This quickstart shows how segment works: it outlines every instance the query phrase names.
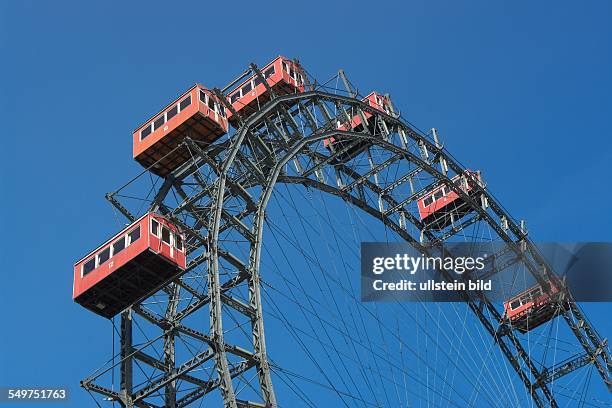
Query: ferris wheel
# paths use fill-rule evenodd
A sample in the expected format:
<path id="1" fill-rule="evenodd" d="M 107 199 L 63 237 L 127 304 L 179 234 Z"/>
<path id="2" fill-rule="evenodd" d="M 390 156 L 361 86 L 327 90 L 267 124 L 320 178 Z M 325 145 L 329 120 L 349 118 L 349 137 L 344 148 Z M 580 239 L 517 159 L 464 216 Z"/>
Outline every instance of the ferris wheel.
<path id="1" fill-rule="evenodd" d="M 425 134 L 403 118 L 387 93 L 371 92 L 361 96 L 342 70 L 325 81 L 316 80 L 299 61 L 280 56 L 261 68 L 253 64 L 223 89 L 194 85 L 133 132 L 133 157 L 146 171 L 106 196 L 121 218 L 119 232 L 75 263 L 74 301 L 113 322 L 113 351 L 108 361 L 81 383 L 99 405 L 110 402 L 128 407 L 224 406 L 228 407 L 535 406 L 606 406 L 610 403 L 591 396 L 587 390 L 611 388 L 608 342 L 598 334 L 528 235 L 525 222 L 513 219 L 491 193 L 484 171 L 465 168 L 444 148 L 435 129 Z M 505 244 L 511 249 L 495 255 L 502 261 L 485 271 L 486 276 L 504 273 L 536 282 L 528 291 L 509 290 L 504 302 L 490 300 L 485 293 L 462 292 L 462 303 L 363 303 L 359 296 L 359 244 L 364 241 L 405 242 L 425 254 L 454 242 Z"/>

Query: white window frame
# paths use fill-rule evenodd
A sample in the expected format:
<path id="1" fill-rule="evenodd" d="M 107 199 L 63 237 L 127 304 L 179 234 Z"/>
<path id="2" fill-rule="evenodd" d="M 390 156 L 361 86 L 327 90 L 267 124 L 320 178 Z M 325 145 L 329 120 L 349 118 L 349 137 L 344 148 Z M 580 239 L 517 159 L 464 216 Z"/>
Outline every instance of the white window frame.
<path id="1" fill-rule="evenodd" d="M 177 251 L 183 253 L 185 246 L 185 240 L 183 235 L 179 233 L 173 232 L 175 231 L 170 230 L 171 234 L 172 247 Z M 182 245 L 182 249 L 177 248 L 176 245 L 176 238 L 177 234 L 181 239 Z"/>
<path id="2" fill-rule="evenodd" d="M 150 227 L 150 231 L 151 235 L 156 236 L 154 237 L 160 238 L 160 230 L 161 224 L 159 221 L 152 217 L 151 220 Z M 158 225 L 158 232 L 157 234 L 153 232 L 153 222 L 156 222 Z"/>
<path id="3" fill-rule="evenodd" d="M 265 69 L 262 71 L 262 75 L 266 81 L 267 81 L 269 77 L 270 77 L 276 73 L 275 66 L 274 64 L 269 67 Z M 271 73 L 267 76 L 266 77 L 265 72 L 271 69 L 272 69 L 272 73 Z"/>
<path id="4" fill-rule="evenodd" d="M 85 274 L 84 271 L 84 267 L 86 263 L 93 259 L 94 261 L 94 267 L 88 274 L 96 270 L 97 268 L 97 254 L 90 258 L 86 260 L 88 261 L 83 262 L 82 266 L 81 267 L 81 278 L 83 278 Z"/>
<path id="5" fill-rule="evenodd" d="M 253 79 L 251 79 L 243 84 L 240 88 L 240 93 L 242 98 L 243 97 L 247 95 L 243 94 L 243 89 L 248 83 L 251 87 L 252 88 L 248 91 L 246 92 L 248 93 L 252 92 L 254 88 L 253 85 Z"/>
<path id="6" fill-rule="evenodd" d="M 172 247 L 172 230 L 166 226 L 162 225 L 162 229 L 160 233 L 160 242 L 169 246 Z M 169 243 L 165 242 L 163 238 L 163 229 L 164 229 L 168 230 L 169 234 Z"/>
<path id="7" fill-rule="evenodd" d="M 152 131 L 154 132 L 158 129 L 162 128 L 166 123 L 167 121 L 166 116 L 166 112 L 165 112 L 160 116 L 156 117 L 151 123 L 153 126 L 153 127 Z M 163 118 L 163 122 L 160 126 L 159 128 L 155 129 L 154 127 L 154 123 L 161 118 Z"/>
<path id="8" fill-rule="evenodd" d="M 182 101 L 183 101 L 191 97 L 191 94 L 189 94 L 177 102 L 178 112 L 178 113 L 182 112 L 181 105 Z M 192 105 L 193 101 L 190 101 L 189 105 L 186 106 L 188 107 Z"/>
<path id="9" fill-rule="evenodd" d="M 129 231 L 126 232 L 126 248 L 131 245 L 132 245 L 133 241 L 131 240 L 130 233 L 131 233 L 137 229 L 140 228 L 140 225 L 137 226 Z M 141 229 L 139 238 L 138 238 L 139 240 L 141 236 L 142 238 L 142 229 Z"/>
<path id="10" fill-rule="evenodd" d="M 127 247 L 127 245 L 125 245 L 126 241 L 126 236 L 124 233 L 119 240 L 118 238 L 110 243 L 111 253 L 110 255 L 111 259 L 114 255 L 115 257 L 114 244 L 117 242 L 121 239 L 123 239 L 124 243 L 124 247 L 123 249 L 124 251 Z"/>
<path id="11" fill-rule="evenodd" d="M 96 268 L 100 267 L 101 264 L 111 259 L 112 258 L 111 251 L 112 253 L 112 249 L 111 247 L 112 243 L 109 243 L 108 247 L 105 247 L 105 248 L 96 253 L 95 258 L 96 256 Z M 106 248 L 108 248 L 109 252 L 109 258 L 101 263 L 99 261 L 99 256 Z"/>
<path id="12" fill-rule="evenodd" d="M 177 103 L 176 105 L 172 105 L 169 109 L 164 112 L 165 120 L 164 124 L 168 122 L 168 120 L 170 120 L 167 116 L 169 111 L 176 106 L 177 108 L 177 113 L 172 117 L 176 117 L 180 112 L 180 108 Z"/>
<path id="13" fill-rule="evenodd" d="M 141 141 L 143 140 L 143 136 L 142 135 L 144 129 L 145 131 L 146 127 L 149 127 L 149 130 L 151 130 L 151 131 L 145 138 L 149 136 L 154 132 L 153 127 L 153 121 L 152 121 L 148 123 L 148 125 L 142 128 L 141 129 L 139 133 L 139 140 Z"/>
<path id="14" fill-rule="evenodd" d="M 205 101 L 202 101 L 205 105 L 209 111 L 212 111 L 221 116 L 224 117 L 220 112 L 221 112 L 218 101 L 217 100 L 212 98 L 208 93 L 204 92 L 202 92 L 205 96 Z M 213 105 L 212 109 L 210 106 L 211 100 Z"/>

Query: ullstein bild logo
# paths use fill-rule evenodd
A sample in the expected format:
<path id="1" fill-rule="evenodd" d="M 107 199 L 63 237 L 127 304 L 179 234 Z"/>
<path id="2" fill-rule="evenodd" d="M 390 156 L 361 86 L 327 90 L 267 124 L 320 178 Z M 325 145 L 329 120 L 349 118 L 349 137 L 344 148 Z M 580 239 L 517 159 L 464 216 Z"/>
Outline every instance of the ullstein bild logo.
<path id="1" fill-rule="evenodd" d="M 518 252 L 517 247 L 500 243 L 459 243 L 447 245 L 443 248 L 431 248 L 428 254 L 420 253 L 408 244 L 396 243 L 361 243 L 361 301 L 462 301 L 467 292 L 477 295 L 484 292 L 490 301 L 504 301 L 524 291 L 529 290 L 540 284 L 529 272 L 524 263 L 530 256 Z M 612 243 L 546 243 L 538 245 L 538 250 L 547 264 L 577 301 L 612 301 Z"/>

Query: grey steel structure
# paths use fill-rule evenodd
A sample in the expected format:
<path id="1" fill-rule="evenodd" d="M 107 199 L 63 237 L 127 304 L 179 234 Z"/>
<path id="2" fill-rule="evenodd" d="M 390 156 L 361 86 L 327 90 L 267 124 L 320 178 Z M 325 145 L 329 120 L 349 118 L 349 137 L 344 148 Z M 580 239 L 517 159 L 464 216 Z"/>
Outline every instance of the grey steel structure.
<path id="1" fill-rule="evenodd" d="M 125 407 L 184 407 L 203 398 L 211 398 L 227 407 L 275 407 L 281 403 L 275 394 L 266 342 L 262 306 L 260 265 L 267 203 L 277 183 L 297 184 L 336 196 L 378 220 L 404 240 L 425 253 L 434 251 L 459 232 L 478 225 L 486 225 L 501 242 L 514 243 L 511 253 L 501 254 L 509 265 L 521 263 L 541 282 L 555 277 L 528 237 L 524 224 L 513 220 L 483 186 L 477 201 L 451 183 L 451 178 L 465 170 L 443 149 L 434 130 L 430 138 L 400 118 L 400 114 L 383 113 L 362 102 L 342 71 L 333 79 L 345 85 L 343 92 L 328 86 L 331 82 L 319 83 L 304 72 L 307 83 L 305 92 L 289 95 L 276 95 L 255 114 L 240 118 L 240 127 L 224 141 L 210 145 L 201 145 L 188 138 L 179 148 L 188 153 L 190 160 L 157 185 L 142 210 L 158 211 L 172 219 L 188 236 L 189 261 L 187 270 L 181 277 L 169 283 L 149 299 L 122 312 L 117 334 L 120 338 L 121 349 L 111 367 L 95 373 L 80 383 L 86 390 L 99 393 Z M 605 383 L 610 386 L 611 361 L 606 341 L 597 334 L 568 293 L 560 299 L 560 315 L 582 347 L 582 353 L 553 367 L 542 368 L 533 363 L 521 336 L 503 317 L 503 309 L 483 296 L 470 296 L 466 292 L 464 300 L 504 354 L 538 407 L 558 406 L 549 384 L 556 379 L 586 365 L 593 365 Z M 442 184 L 459 194 L 471 207 L 471 213 L 441 231 L 429 229 L 421 222 L 416 211 L 416 201 L 432 188 Z M 345 159 L 351 145 L 332 151 L 322 148 L 322 141 L 332 136 L 343 136 L 364 147 L 356 156 Z M 121 189 L 106 196 L 129 222 L 137 217 L 122 200 Z M 97 380 L 120 366 L 120 390 L 114 390 Z M 361 132 L 337 130 L 340 123 L 348 124 L 356 114 L 367 124 Z M 380 175 L 398 162 L 406 170 L 391 182 L 382 182 Z M 189 358 L 177 351 L 179 337 L 194 345 Z M 133 335 L 137 321 L 149 341 L 134 344 Z M 136 382 L 135 367 L 147 371 L 144 381 Z M 243 75 L 262 75 L 253 63 Z M 241 397 L 245 389 L 254 397 L 248 400 Z M 226 330 L 229 324 L 241 330 Z M 486 272 L 492 275 L 505 267 Z M 223 90 L 216 89 L 217 96 L 223 96 Z M 226 108 L 236 114 L 228 103 Z"/>

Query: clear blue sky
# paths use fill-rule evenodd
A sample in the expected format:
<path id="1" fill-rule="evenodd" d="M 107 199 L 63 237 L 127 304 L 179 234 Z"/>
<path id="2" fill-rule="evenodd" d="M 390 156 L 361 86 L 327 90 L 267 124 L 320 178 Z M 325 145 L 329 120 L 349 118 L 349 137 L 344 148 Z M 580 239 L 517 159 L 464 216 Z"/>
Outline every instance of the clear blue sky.
<path id="1" fill-rule="evenodd" d="M 103 197 L 141 170 L 131 159 L 131 130 L 195 81 L 211 86 L 223 85 L 253 61 L 262 64 L 278 54 L 299 58 L 310 72 L 325 79 L 342 67 L 363 94 L 372 89 L 389 92 L 405 117 L 421 128 L 437 127 L 446 147 L 463 163 L 483 172 L 492 191 L 515 218 L 525 218 L 533 239 L 547 241 L 611 241 L 612 227 L 610 178 L 612 158 L 612 2 L 520 1 L 276 2 L 137 2 L 21 1 L 0 3 L 2 150 L 0 181 L 3 222 L 0 297 L 4 326 L 0 340 L 0 385 L 64 384 L 73 387 L 73 407 L 89 406 L 77 383 L 108 356 L 109 324 L 71 303 L 72 263 L 114 231 L 113 212 Z M 586 305 L 590 317 L 605 337 L 612 335 L 607 305 Z"/>

